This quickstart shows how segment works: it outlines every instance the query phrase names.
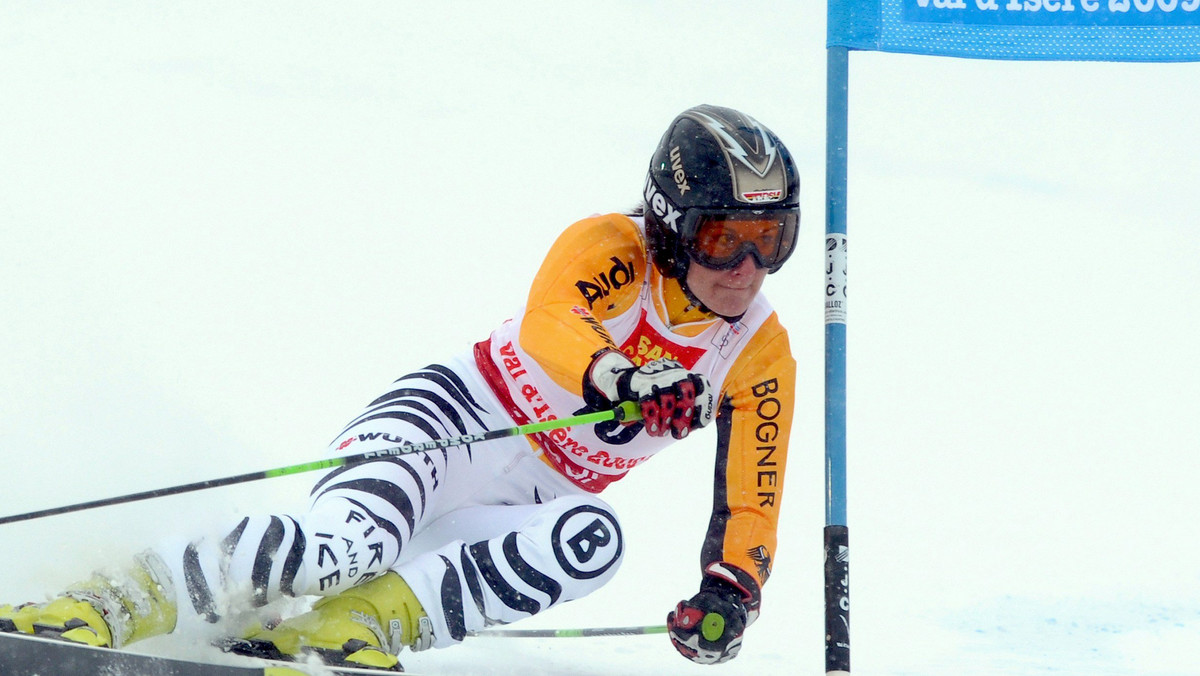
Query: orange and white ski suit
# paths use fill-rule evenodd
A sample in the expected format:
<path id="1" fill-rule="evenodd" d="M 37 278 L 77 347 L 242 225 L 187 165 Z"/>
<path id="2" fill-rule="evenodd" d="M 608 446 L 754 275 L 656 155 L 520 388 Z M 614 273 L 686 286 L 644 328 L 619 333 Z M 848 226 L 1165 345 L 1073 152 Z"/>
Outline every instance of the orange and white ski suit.
<path id="1" fill-rule="evenodd" d="M 429 616 L 432 640 L 418 647 L 446 647 L 487 626 L 513 622 L 593 592 L 614 576 L 625 545 L 614 510 L 596 495 L 674 441 L 645 434 L 640 423 L 590 425 L 379 459 L 334 469 L 316 483 L 306 512 L 247 517 L 219 537 L 167 544 L 160 550 L 177 584 L 181 622 L 196 618 L 214 622 L 238 605 L 235 596 L 250 589 L 253 605 L 265 604 L 282 595 L 334 594 L 393 569 L 405 579 Z M 693 306 L 677 280 L 663 278 L 648 259 L 641 220 L 613 213 L 572 224 L 555 242 L 537 274 L 524 307 L 469 352 L 422 368 L 395 381 L 335 438 L 328 453 L 338 456 L 361 454 L 410 443 L 510 428 L 515 424 L 568 417 L 583 409 L 583 378 L 594 354 L 609 347 L 622 350 L 636 364 L 668 357 L 705 376 L 720 395 L 715 423 L 717 450 L 710 526 L 701 550 L 702 568 L 740 586 L 754 615 L 773 562 L 793 406 L 795 369 L 785 330 L 761 295 L 738 322 L 728 322 Z"/>
<path id="2" fill-rule="evenodd" d="M 769 574 L 774 555 L 789 433 L 793 416 L 795 368 L 786 332 L 761 294 L 739 321 L 731 323 L 695 308 L 676 280 L 663 277 L 649 260 L 640 222 L 614 213 L 583 220 L 566 230 L 552 247 L 534 281 L 524 309 L 476 348 L 477 363 L 490 385 L 518 423 L 568 417 L 583 408 L 583 378 L 594 355 L 605 348 L 618 348 L 638 365 L 659 358 L 672 358 L 687 368 L 706 375 L 719 396 L 713 513 L 701 556 L 704 568 L 721 563 L 735 571 L 738 583 L 755 599 Z M 533 437 L 549 463 L 585 491 L 597 492 L 672 443 L 672 438 L 642 434 L 640 422 L 629 426 L 610 423 L 554 431 Z"/>

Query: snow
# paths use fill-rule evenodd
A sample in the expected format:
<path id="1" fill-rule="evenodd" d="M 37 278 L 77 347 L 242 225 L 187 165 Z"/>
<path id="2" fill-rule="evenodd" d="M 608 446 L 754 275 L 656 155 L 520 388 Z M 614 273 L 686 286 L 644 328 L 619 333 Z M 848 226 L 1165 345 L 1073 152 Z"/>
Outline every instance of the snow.
<path id="1" fill-rule="evenodd" d="M 573 219 L 634 204 L 653 145 L 676 112 L 702 101 L 742 108 L 775 130 L 798 158 L 804 183 L 801 249 L 765 289 L 790 330 L 801 376 L 779 551 L 761 617 L 735 662 L 709 669 L 681 660 L 661 637 L 491 640 L 405 657 L 410 670 L 432 674 L 761 674 L 822 672 L 824 2 L 762 0 L 752 13 L 731 3 L 534 1 L 522 3 L 252 3 L 4 3 L 0 25 L 0 431 L 7 476 L 0 493 L 3 515 L 311 460 L 382 383 L 479 340 L 518 304 L 551 238 Z M 1199 508 L 1200 360 L 1193 338 L 1200 315 L 1200 237 L 1195 214 L 1200 145 L 1198 64 L 1006 63 L 861 53 L 851 56 L 849 408 L 852 671 L 890 676 L 1071 674 L 1164 676 L 1196 673 L 1200 658 Z M 692 594 L 707 511 L 712 432 L 683 442 L 604 494 L 622 515 L 629 555 L 615 581 L 600 593 L 526 622 L 538 628 L 659 624 L 676 601 Z M 35 599 L 165 536 L 300 502 L 312 477 L 289 478 L 0 527 L 3 601 Z M 146 649 L 186 650 L 161 640 Z"/>

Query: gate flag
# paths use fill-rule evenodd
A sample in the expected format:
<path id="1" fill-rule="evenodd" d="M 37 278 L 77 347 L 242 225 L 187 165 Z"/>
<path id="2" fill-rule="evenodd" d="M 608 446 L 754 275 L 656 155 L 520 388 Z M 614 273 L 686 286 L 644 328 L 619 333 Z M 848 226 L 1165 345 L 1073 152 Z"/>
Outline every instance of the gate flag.
<path id="1" fill-rule="evenodd" d="M 1003 60 L 1058 60 L 1172 62 L 1200 60 L 1200 0 L 828 0 L 828 46 L 864 50 Z"/>

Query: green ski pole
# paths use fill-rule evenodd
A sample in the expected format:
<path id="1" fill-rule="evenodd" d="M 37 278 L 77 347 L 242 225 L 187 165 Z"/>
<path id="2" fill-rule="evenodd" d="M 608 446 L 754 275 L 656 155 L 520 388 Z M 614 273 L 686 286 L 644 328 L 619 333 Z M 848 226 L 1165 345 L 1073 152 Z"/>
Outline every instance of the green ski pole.
<path id="1" fill-rule="evenodd" d="M 623 402 L 613 409 L 582 414 L 566 418 L 527 424 L 509 428 L 403 445 L 354 455 L 291 465 L 272 469 L 186 484 L 9 516 L 0 517 L 0 525 L 108 506 L 139 501 L 307 472 L 355 465 L 385 457 L 391 457 L 515 436 L 532 434 L 579 425 L 592 424 L 612 420 L 631 421 L 640 419 L 640 410 L 635 402 Z"/>

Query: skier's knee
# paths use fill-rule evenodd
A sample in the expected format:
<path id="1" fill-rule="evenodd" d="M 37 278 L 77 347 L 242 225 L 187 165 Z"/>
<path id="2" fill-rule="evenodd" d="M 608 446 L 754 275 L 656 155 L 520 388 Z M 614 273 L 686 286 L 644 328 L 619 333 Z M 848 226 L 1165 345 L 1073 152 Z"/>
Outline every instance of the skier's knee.
<path id="1" fill-rule="evenodd" d="M 552 502 L 556 516 L 550 531 L 550 539 L 554 555 L 564 574 L 587 593 L 604 584 L 614 575 L 621 562 L 624 551 L 624 542 L 619 523 L 612 509 L 605 502 L 593 497 L 565 497 Z"/>

